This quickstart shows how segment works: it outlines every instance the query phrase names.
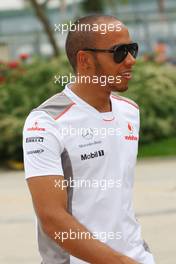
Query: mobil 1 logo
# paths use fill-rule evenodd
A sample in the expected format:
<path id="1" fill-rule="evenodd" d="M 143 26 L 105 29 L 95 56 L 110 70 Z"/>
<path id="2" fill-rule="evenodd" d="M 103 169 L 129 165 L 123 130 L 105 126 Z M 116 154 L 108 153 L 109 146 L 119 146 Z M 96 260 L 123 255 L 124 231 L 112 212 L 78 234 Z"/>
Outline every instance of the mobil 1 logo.
<path id="1" fill-rule="evenodd" d="M 99 150 L 97 151 L 88 153 L 87 155 L 87 153 L 81 154 L 81 159 L 82 161 L 90 159 L 97 158 L 103 156 L 104 156 L 104 150 Z"/>

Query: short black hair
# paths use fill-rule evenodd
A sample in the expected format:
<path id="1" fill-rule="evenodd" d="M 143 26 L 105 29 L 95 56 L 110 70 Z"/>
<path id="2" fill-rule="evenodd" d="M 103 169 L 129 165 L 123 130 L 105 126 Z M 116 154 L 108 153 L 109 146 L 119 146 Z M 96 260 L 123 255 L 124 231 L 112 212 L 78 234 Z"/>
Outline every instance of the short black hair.
<path id="1" fill-rule="evenodd" d="M 110 21 L 118 20 L 116 17 L 108 15 L 94 14 L 96 15 L 91 15 L 83 17 L 78 19 L 73 23 L 74 25 L 74 30 L 69 31 L 67 36 L 66 43 L 65 47 L 67 56 L 70 63 L 73 68 L 73 69 L 76 73 L 76 67 L 77 67 L 76 63 L 76 59 L 77 53 L 78 51 L 88 47 L 89 48 L 96 48 L 97 32 L 90 30 L 81 30 L 78 28 L 82 25 L 89 25 L 90 27 L 94 25 L 95 24 L 100 24 L 103 20 L 105 24 L 106 23 Z"/>

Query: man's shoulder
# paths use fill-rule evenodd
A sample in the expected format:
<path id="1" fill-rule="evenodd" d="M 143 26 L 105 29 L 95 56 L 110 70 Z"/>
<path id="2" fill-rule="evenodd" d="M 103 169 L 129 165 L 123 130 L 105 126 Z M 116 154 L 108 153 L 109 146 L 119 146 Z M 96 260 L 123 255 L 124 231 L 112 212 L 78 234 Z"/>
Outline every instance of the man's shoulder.
<path id="1" fill-rule="evenodd" d="M 35 108 L 31 110 L 31 111 L 26 118 L 25 122 L 24 127 L 30 127 L 34 130 L 37 131 L 37 127 L 39 123 L 46 126 L 50 127 L 54 127 L 56 122 L 55 121 L 59 119 L 63 114 L 67 112 L 74 103 L 74 102 L 62 92 L 54 95 L 42 103 L 42 104 Z"/>
<path id="2" fill-rule="evenodd" d="M 44 112 L 51 117 L 56 120 L 59 117 L 71 107 L 74 103 L 69 97 L 64 94 L 64 92 L 61 92 L 54 95 L 45 101 L 40 105 L 36 108 L 32 110 L 32 112 L 36 112 L 40 111 Z"/>
<path id="3" fill-rule="evenodd" d="M 126 97 L 121 96 L 114 94 L 112 94 L 111 97 L 115 100 L 121 102 L 124 106 L 127 105 L 133 107 L 134 109 L 138 109 L 139 111 L 139 107 L 138 104 L 131 99 L 130 99 Z"/>

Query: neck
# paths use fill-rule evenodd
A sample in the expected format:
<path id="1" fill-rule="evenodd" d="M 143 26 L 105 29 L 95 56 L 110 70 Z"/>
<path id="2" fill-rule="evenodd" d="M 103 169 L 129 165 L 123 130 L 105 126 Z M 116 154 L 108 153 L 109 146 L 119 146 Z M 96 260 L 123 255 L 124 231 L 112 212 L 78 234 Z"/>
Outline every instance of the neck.
<path id="1" fill-rule="evenodd" d="M 90 86 L 88 85 L 86 85 L 74 83 L 70 87 L 73 92 L 82 99 L 90 105 L 96 109 L 100 112 L 110 112 L 111 110 L 110 92 L 105 90 L 105 87 L 96 86 L 91 84 Z"/>

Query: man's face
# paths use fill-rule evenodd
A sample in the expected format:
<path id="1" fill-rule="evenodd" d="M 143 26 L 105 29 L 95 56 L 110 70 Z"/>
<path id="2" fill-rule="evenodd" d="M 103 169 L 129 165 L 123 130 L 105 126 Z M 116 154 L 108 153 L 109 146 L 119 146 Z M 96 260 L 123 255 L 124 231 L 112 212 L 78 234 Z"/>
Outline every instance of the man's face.
<path id="1" fill-rule="evenodd" d="M 97 52 L 96 53 L 92 52 L 92 58 L 94 65 L 93 74 L 99 76 L 105 75 L 108 76 L 113 76 L 114 80 L 114 82 L 110 81 L 105 88 L 111 91 L 117 91 L 122 92 L 127 90 L 128 88 L 128 83 L 129 81 L 132 77 L 132 66 L 135 64 L 136 60 L 129 52 L 126 58 L 120 63 L 119 64 L 114 61 L 113 57 L 113 53 L 109 53 Z M 106 35 L 105 35 L 98 37 L 95 48 L 105 49 L 109 49 L 118 44 L 128 44 L 132 42 L 128 31 L 126 27 L 122 25 L 121 30 L 119 31 L 107 32 Z M 121 76 L 120 80 L 121 80 L 119 83 L 119 78 L 116 76 Z M 119 23 L 118 21 L 113 23 L 114 24 Z"/>

